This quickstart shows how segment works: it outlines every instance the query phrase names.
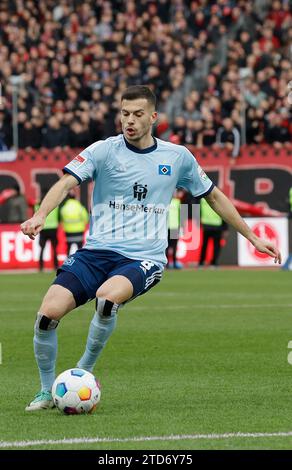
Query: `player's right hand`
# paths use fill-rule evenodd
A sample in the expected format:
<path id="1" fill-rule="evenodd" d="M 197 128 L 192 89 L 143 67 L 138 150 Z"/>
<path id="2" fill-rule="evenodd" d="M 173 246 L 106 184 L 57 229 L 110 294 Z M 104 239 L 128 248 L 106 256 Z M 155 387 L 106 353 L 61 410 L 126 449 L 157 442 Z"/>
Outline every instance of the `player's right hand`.
<path id="1" fill-rule="evenodd" d="M 45 221 L 45 217 L 35 214 L 33 217 L 24 222 L 20 225 L 21 231 L 31 239 L 34 240 L 36 236 L 37 235 L 38 235 L 43 228 Z"/>

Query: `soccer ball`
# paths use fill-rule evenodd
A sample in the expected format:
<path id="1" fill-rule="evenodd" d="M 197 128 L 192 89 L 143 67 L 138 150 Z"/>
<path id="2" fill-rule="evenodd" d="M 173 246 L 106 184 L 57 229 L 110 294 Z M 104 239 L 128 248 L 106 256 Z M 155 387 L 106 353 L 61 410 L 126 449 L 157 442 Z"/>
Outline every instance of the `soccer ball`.
<path id="1" fill-rule="evenodd" d="M 61 373 L 56 379 L 52 388 L 52 394 L 54 403 L 60 411 L 66 414 L 84 414 L 93 412 L 100 400 L 101 396 L 100 384 L 93 375 L 89 372 L 79 368 L 75 368 L 73 369 L 69 369 Z"/>

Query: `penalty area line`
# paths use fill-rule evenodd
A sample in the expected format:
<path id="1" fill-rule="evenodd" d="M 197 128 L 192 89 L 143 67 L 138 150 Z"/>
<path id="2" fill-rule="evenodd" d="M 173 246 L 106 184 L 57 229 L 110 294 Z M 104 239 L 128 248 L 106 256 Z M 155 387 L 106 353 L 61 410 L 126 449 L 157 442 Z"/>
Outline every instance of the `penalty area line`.
<path id="1" fill-rule="evenodd" d="M 48 445 L 85 444 L 92 443 L 121 443 L 140 442 L 163 441 L 201 440 L 244 438 L 252 438 L 287 437 L 292 437 L 292 431 L 286 432 L 254 433 L 244 433 L 240 432 L 234 433 L 212 434 L 202 434 L 158 436 L 143 436 L 139 437 L 117 438 L 104 437 L 86 438 L 87 437 L 79 438 L 74 438 L 51 440 L 47 440 L 15 441 L 8 442 L 0 441 L 0 448 L 5 448 L 14 447 L 21 448 Z"/>

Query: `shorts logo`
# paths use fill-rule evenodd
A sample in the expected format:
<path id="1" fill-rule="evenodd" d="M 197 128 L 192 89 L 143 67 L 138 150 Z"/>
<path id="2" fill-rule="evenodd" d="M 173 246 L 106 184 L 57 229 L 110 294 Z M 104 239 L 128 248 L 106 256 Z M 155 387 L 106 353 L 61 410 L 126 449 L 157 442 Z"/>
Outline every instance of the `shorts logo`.
<path id="1" fill-rule="evenodd" d="M 158 169 L 159 175 L 166 175 L 170 176 L 171 174 L 171 165 L 159 165 Z"/>
<path id="2" fill-rule="evenodd" d="M 141 263 L 140 267 L 146 276 L 147 272 L 148 271 L 154 266 L 154 263 L 150 261 L 144 260 L 145 261 L 141 262 Z"/>
<path id="3" fill-rule="evenodd" d="M 147 186 L 148 185 L 143 186 L 142 184 L 139 184 L 136 182 L 133 187 L 134 197 L 138 199 L 138 201 L 140 201 L 146 197 L 148 191 Z"/>
<path id="4" fill-rule="evenodd" d="M 81 165 L 85 163 L 87 159 L 84 157 L 80 155 L 77 155 L 71 162 L 71 167 L 72 165 L 75 169 L 80 167 Z"/>
<path id="5" fill-rule="evenodd" d="M 76 260 L 72 257 L 67 258 L 64 262 L 63 265 L 72 266 L 75 261 Z"/>

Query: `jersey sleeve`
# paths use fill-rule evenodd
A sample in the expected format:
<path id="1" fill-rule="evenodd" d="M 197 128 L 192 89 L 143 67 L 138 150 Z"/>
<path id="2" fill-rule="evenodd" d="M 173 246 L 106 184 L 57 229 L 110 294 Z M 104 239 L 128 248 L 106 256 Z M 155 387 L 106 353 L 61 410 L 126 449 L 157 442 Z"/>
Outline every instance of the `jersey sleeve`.
<path id="1" fill-rule="evenodd" d="M 211 192 L 214 187 L 213 182 L 209 178 L 204 171 L 200 166 L 195 158 L 188 149 L 184 147 L 182 157 L 182 165 L 181 165 L 179 178 L 177 183 L 177 187 L 183 188 L 189 192 L 195 197 L 199 199 L 206 196 Z"/>
<path id="2" fill-rule="evenodd" d="M 72 175 L 78 180 L 79 184 L 84 181 L 90 179 L 95 178 L 96 174 L 106 158 L 108 153 L 108 145 L 106 141 L 98 141 L 88 147 L 81 152 L 63 168 L 63 173 L 68 173 Z"/>

